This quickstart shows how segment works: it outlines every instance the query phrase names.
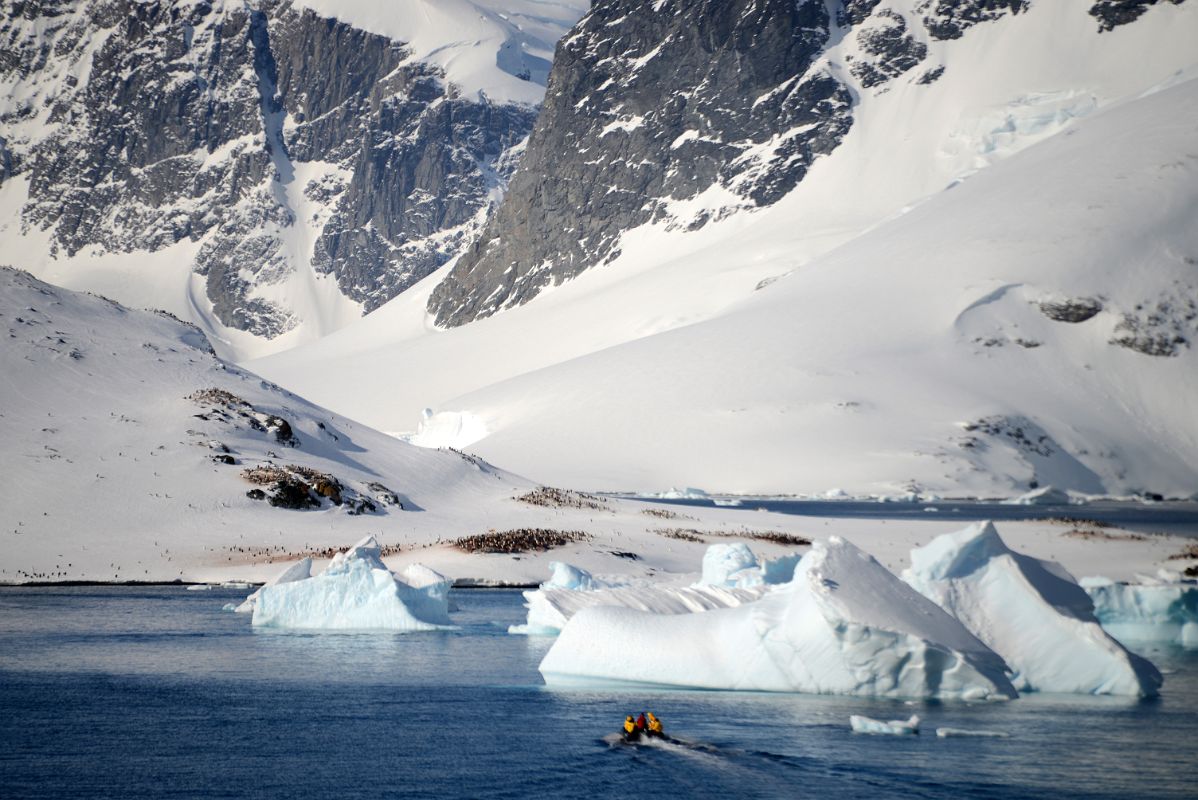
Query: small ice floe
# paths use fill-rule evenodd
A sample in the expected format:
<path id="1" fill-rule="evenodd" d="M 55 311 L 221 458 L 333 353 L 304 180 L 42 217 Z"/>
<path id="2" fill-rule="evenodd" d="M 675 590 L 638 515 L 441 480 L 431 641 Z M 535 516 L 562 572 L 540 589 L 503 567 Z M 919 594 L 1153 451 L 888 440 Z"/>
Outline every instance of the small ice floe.
<path id="1" fill-rule="evenodd" d="M 207 591 L 213 589 L 213 586 L 209 584 L 194 584 L 186 587 L 186 591 Z"/>
<path id="2" fill-rule="evenodd" d="M 962 737 L 991 738 L 1008 738 L 1009 734 L 1002 731 L 998 731 L 979 729 L 965 729 L 949 727 L 941 727 L 936 729 L 936 734 L 939 738 Z"/>
<path id="3" fill-rule="evenodd" d="M 913 715 L 907 720 L 897 720 L 883 721 L 860 715 L 850 715 L 850 724 L 853 732 L 858 733 L 892 735 L 913 735 L 919 733 L 920 719 L 918 715 Z"/>

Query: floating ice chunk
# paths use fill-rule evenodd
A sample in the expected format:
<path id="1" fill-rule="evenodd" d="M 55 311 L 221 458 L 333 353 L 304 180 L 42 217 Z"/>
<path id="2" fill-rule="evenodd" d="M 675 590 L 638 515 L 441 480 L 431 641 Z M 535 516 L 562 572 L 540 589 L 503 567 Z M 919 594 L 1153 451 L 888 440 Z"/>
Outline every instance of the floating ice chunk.
<path id="1" fill-rule="evenodd" d="M 1069 493 L 1051 486 L 1047 486 L 1033 490 L 1004 502 L 1009 505 L 1035 506 L 1040 505 L 1069 505 L 1075 502 Z"/>
<path id="2" fill-rule="evenodd" d="M 664 499 L 708 499 L 709 495 L 706 491 L 693 487 L 685 487 L 681 488 L 672 488 L 664 492 L 659 493 L 654 496 Z"/>
<path id="3" fill-rule="evenodd" d="M 369 536 L 345 552 L 336 555 L 324 572 L 314 577 L 262 587 L 253 610 L 253 626 L 311 629 L 379 629 L 405 631 L 430 630 L 448 623 L 447 602 L 442 582 L 436 581 L 417 587 L 397 579 L 382 562 L 380 547 L 374 538 Z M 410 570 L 409 574 L 421 578 L 430 577 L 421 570 Z"/>
<path id="4" fill-rule="evenodd" d="M 913 715 L 907 720 L 900 720 L 882 721 L 859 715 L 850 715 L 850 724 L 853 732 L 858 733 L 896 735 L 911 735 L 919 733 L 920 719 L 918 715 Z"/>
<path id="5" fill-rule="evenodd" d="M 554 561 L 550 563 L 551 577 L 549 581 L 541 584 L 541 589 L 561 589 L 585 591 L 595 590 L 606 586 L 607 584 L 596 580 L 588 571 L 563 562 Z"/>
<path id="6" fill-rule="evenodd" d="M 569 621 L 539 667 L 549 684 L 609 681 L 719 689 L 756 690 L 915 697 L 1013 698 L 1017 693 L 1007 678 L 1005 663 L 958 622 L 901 581 L 870 556 L 835 536 L 826 543 L 816 543 L 798 564 L 792 582 L 765 593 L 761 599 L 736 608 L 712 610 L 703 614 L 671 615 L 604 606 L 581 608 Z"/>
<path id="7" fill-rule="evenodd" d="M 1087 578 L 1082 580 L 1082 585 L 1092 600 L 1097 618 L 1108 632 L 1122 640 L 1139 641 L 1172 642 L 1191 648 L 1198 647 L 1198 581 L 1184 580 L 1175 572 L 1163 571 L 1154 577 L 1142 577 L 1142 582 L 1131 584 L 1114 582 L 1104 578 Z"/>
<path id="8" fill-rule="evenodd" d="M 979 729 L 964 729 L 949 727 L 941 727 L 936 729 L 936 734 L 939 738 L 962 737 L 993 738 L 1008 738 L 1009 734 L 1005 732 Z"/>
<path id="9" fill-rule="evenodd" d="M 961 621 L 973 633 L 1007 661 L 1015 672 L 1012 681 L 1019 690 L 1150 696 L 1156 695 L 1163 679 L 1151 663 L 1129 651 L 1103 631 L 1095 617 L 1089 596 L 1059 564 L 1020 555 L 1008 549 L 990 522 L 982 522 L 959 532 L 941 535 L 927 545 L 911 551 L 912 566 L 902 574 L 905 581 Z"/>
<path id="10" fill-rule="evenodd" d="M 186 590 L 191 591 L 207 591 L 213 589 L 213 586 L 209 584 L 194 584 L 186 587 Z"/>
<path id="11" fill-rule="evenodd" d="M 701 576 L 699 584 L 732 588 L 747 588 L 763 583 L 762 574 L 755 556 L 749 547 L 742 542 L 711 544 L 707 549 L 703 558 Z"/>
<path id="12" fill-rule="evenodd" d="M 242 603 L 233 609 L 236 613 L 252 613 L 262 590 L 266 586 L 292 582 L 311 578 L 312 558 L 306 557 L 290 565 L 282 572 L 262 587 L 260 587 L 246 598 Z"/>

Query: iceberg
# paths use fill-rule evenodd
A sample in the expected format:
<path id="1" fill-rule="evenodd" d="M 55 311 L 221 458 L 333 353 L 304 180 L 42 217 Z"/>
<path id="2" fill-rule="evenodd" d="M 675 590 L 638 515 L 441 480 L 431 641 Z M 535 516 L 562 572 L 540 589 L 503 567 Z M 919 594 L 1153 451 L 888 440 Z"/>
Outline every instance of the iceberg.
<path id="1" fill-rule="evenodd" d="M 799 562 L 792 580 L 739 607 L 712 610 L 702 614 L 669 615 L 630 608 L 595 606 L 582 608 L 570 618 L 539 666 L 547 683 L 561 685 L 601 681 L 714 689 L 779 691 L 882 696 L 993 699 L 1017 697 L 1004 661 L 953 618 L 900 580 L 869 555 L 837 536 L 816 544 Z"/>
<path id="2" fill-rule="evenodd" d="M 704 555 L 701 581 L 690 586 L 615 583 L 598 579 L 585 570 L 562 562 L 550 562 L 551 578 L 535 590 L 524 592 L 528 612 L 526 624 L 509 626 L 509 634 L 557 635 L 569 619 L 582 608 L 597 606 L 617 606 L 660 614 L 687 614 L 734 607 L 759 599 L 772 585 L 790 582 L 801 554 L 789 554 L 760 562 L 744 543 L 710 545 Z"/>
<path id="3" fill-rule="evenodd" d="M 1117 583 L 1104 578 L 1085 578 L 1081 584 L 1093 602 L 1097 619 L 1108 632 L 1122 640 L 1175 643 L 1190 649 L 1198 648 L 1198 581 L 1185 580 L 1176 572 L 1162 570 L 1156 577 L 1140 576 L 1139 583 Z"/>
<path id="4" fill-rule="evenodd" d="M 900 720 L 882 721 L 859 715 L 850 715 L 850 724 L 852 731 L 856 733 L 896 735 L 911 735 L 919 733 L 920 719 L 918 715 L 913 715 L 907 720 Z"/>
<path id="5" fill-rule="evenodd" d="M 1032 490 L 1017 497 L 1002 501 L 1008 505 L 1039 506 L 1037 505 L 1069 505 L 1075 503 L 1073 497 L 1067 492 L 1052 486 L 1046 486 Z"/>
<path id="6" fill-rule="evenodd" d="M 551 562 L 552 577 L 537 589 L 523 592 L 528 611 L 526 624 L 509 626 L 509 634 L 556 635 L 580 609 L 596 606 L 614 606 L 661 614 L 687 614 L 737 606 L 758 599 L 765 590 L 764 584 L 746 589 L 698 585 L 687 587 L 656 586 L 650 584 L 622 585 L 596 579 L 585 570 L 560 562 Z"/>
<path id="7" fill-rule="evenodd" d="M 329 629 L 411 631 L 432 630 L 448 626 L 448 581 L 433 570 L 415 564 L 404 571 L 408 580 L 402 580 L 388 569 L 381 560 L 381 549 L 374 537 L 368 536 L 344 553 L 337 554 L 323 572 L 316 576 L 264 586 L 256 594 L 252 620 L 253 626 L 301 629 Z"/>
<path id="8" fill-rule="evenodd" d="M 1034 691 L 1147 696 L 1156 696 L 1163 678 L 1151 663 L 1127 650 L 1101 628 L 1089 596 L 1060 564 L 1018 554 L 1008 549 L 991 523 L 985 521 L 955 533 L 944 534 L 911 553 L 912 566 L 902 574 L 905 581 L 956 618 L 977 637 L 1005 659 L 1014 671 L 1012 681 L 1020 691 Z"/>
<path id="9" fill-rule="evenodd" d="M 232 609 L 237 613 L 252 613 L 256 605 L 258 597 L 266 586 L 288 583 L 306 579 L 311 577 L 312 561 L 311 557 L 306 557 L 290 565 L 281 573 L 248 596 L 243 602 Z"/>

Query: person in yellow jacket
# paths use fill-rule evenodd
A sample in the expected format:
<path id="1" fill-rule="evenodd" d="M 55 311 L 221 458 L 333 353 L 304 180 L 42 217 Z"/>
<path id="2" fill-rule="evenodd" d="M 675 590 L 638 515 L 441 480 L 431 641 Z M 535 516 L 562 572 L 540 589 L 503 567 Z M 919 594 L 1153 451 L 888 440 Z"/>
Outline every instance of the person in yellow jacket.
<path id="1" fill-rule="evenodd" d="M 647 714 L 648 721 L 647 724 L 647 729 L 648 735 L 656 737 L 664 737 L 662 722 L 651 712 Z"/>
<path id="2" fill-rule="evenodd" d="M 640 732 L 637 730 L 634 719 L 631 715 L 626 717 L 623 726 L 623 736 L 626 741 L 634 741 L 640 738 Z"/>

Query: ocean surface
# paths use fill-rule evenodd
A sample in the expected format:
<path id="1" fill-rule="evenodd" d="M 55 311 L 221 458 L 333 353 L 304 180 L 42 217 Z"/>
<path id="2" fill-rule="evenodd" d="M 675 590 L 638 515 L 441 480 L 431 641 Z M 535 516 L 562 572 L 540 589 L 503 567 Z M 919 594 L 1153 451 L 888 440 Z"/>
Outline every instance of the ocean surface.
<path id="1" fill-rule="evenodd" d="M 291 798 L 797 798 L 1193 798 L 1198 734 L 1198 654 L 1170 647 L 1145 651 L 1167 675 L 1163 694 L 1157 701 L 1042 695 L 997 704 L 929 703 L 754 693 L 545 688 L 535 667 L 552 640 L 507 635 L 507 625 L 523 621 L 522 597 L 515 591 L 456 591 L 458 631 L 414 634 L 265 632 L 252 629 L 248 617 L 221 610 L 246 591 L 192 592 L 173 587 L 0 588 L 0 798 L 286 797 Z M 683 745 L 633 747 L 608 743 L 625 714 L 653 710 Z M 851 734 L 849 714 L 904 720 L 914 712 L 923 718 L 923 734 L 907 738 Z M 941 726 L 1005 732 L 1008 738 L 937 738 Z"/>
<path id="2" fill-rule="evenodd" d="M 1162 533 L 1198 538 L 1198 501 L 1145 502 L 1102 500 L 1076 504 L 1025 505 L 983 500 L 944 500 L 913 502 L 854 500 L 826 500 L 713 496 L 664 499 L 650 496 L 617 495 L 625 499 L 705 508 L 757 509 L 784 514 L 828 518 L 887 519 L 931 519 L 946 518 L 965 522 L 1069 518 L 1090 520 L 1144 533 Z"/>

